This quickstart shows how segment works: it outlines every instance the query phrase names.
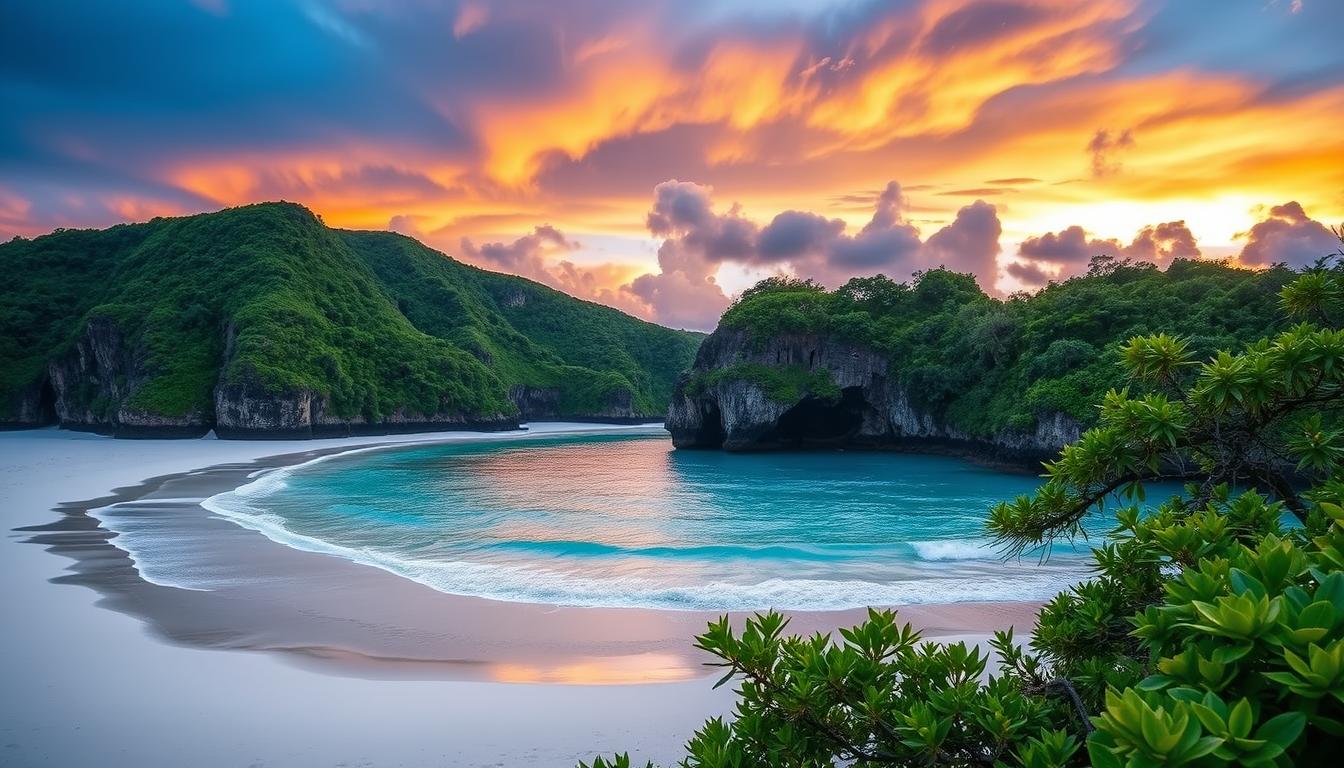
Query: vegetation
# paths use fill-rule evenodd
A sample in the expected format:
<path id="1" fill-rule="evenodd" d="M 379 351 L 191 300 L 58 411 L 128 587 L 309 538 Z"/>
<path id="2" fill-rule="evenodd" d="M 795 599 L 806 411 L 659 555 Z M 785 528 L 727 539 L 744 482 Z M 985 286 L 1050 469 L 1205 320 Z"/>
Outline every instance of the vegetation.
<path id="1" fill-rule="evenodd" d="M 301 206 L 280 203 L 248 206 L 210 214 L 124 225 L 101 231 L 64 231 L 0 246 L 0 422 L 13 412 L 17 396 L 42 382 L 49 361 L 60 358 L 92 319 L 107 318 L 135 350 L 143 373 L 124 406 L 170 416 L 210 411 L 216 384 L 248 383 L 272 392 L 303 389 L 320 394 L 338 416 L 379 419 L 397 410 L 422 414 L 447 412 L 487 418 L 517 413 L 507 391 L 515 384 L 556 389 L 563 415 L 601 414 L 612 400 L 627 399 L 636 414 L 661 414 L 677 373 L 689 364 L 700 337 L 659 327 L 525 280 L 465 266 L 408 238 L 388 232 L 348 232 L 329 229 Z"/>
<path id="2" fill-rule="evenodd" d="M 722 381 L 748 381 L 758 385 L 767 397 L 777 402 L 792 403 L 810 395 L 827 402 L 837 402 L 842 394 L 826 368 L 811 370 L 801 365 L 774 366 L 755 363 L 739 363 L 734 365 L 698 374 L 687 383 L 686 390 L 688 394 L 694 395 Z"/>
<path id="3" fill-rule="evenodd" d="M 991 675 L 987 656 L 966 646 L 925 643 L 891 612 L 871 612 L 867 621 L 832 638 L 787 636 L 781 615 L 756 616 L 739 632 L 722 619 L 696 640 L 727 670 L 719 685 L 736 679 L 740 699 L 733 721 L 711 720 L 689 741 L 686 766 L 1018 766 L 1022 767 L 1279 766 L 1332 764 L 1344 739 L 1344 435 L 1336 426 L 1344 396 L 1344 332 L 1337 327 L 1344 301 L 1344 268 L 1314 269 L 1280 291 L 1282 307 L 1304 321 L 1277 335 L 1195 363 L 1190 339 L 1137 335 L 1121 347 L 1130 386 L 1103 396 L 1099 424 L 1047 466 L 1047 481 L 1035 494 L 995 508 L 988 527 L 1012 553 L 1080 532 L 1079 517 L 1118 493 L 1126 504 L 1116 512 L 1117 525 L 1093 552 L 1096 577 L 1059 595 L 1044 608 L 1027 651 L 1004 631 L 991 643 L 999 665 Z M 1145 481 L 1188 472 L 1198 479 L 1149 515 L 1140 514 Z M 630 764 L 622 757 L 595 760 L 594 768 Z"/>
<path id="4" fill-rule="evenodd" d="M 914 403 L 960 431 L 987 438 L 1006 428 L 1030 429 L 1041 414 L 1064 413 L 1089 426 L 1097 419 L 1094 405 L 1108 389 L 1121 385 L 1125 377 L 1115 354 L 1126 338 L 1162 331 L 1183 336 L 1192 355 L 1208 356 L 1218 349 L 1234 348 L 1266 334 L 1281 324 L 1276 295 L 1295 275 L 1285 267 L 1256 272 L 1205 261 L 1177 261 L 1164 272 L 1147 263 L 1118 262 L 1103 258 L 1094 261 L 1088 274 L 1049 286 L 1038 293 L 1000 300 L 984 295 L 972 276 L 939 269 L 921 274 L 912 284 L 897 283 L 881 276 L 854 279 L 832 292 L 812 282 L 772 277 L 744 293 L 724 315 L 720 327 L 741 329 L 760 340 L 782 334 L 820 334 L 880 351 L 894 361 L 893 378 L 905 385 Z"/>

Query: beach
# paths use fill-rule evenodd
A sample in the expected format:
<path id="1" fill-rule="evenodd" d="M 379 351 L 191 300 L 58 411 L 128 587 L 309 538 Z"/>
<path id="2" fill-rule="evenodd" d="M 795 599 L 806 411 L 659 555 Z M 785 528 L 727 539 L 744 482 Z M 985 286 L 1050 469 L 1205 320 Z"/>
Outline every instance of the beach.
<path id="1" fill-rule="evenodd" d="M 639 761 L 674 762 L 683 743 L 706 718 L 731 711 L 729 690 L 716 690 L 690 640 L 714 613 L 561 607 L 453 596 L 346 559 L 290 548 L 207 513 L 199 499 L 243 483 L 260 472 L 363 446 L 441 440 L 490 440 L 518 433 L 451 433 L 305 441 L 123 440 L 49 429 L 0 434 L 0 482 L 6 538 L 0 562 L 0 605 L 7 627 L 0 645 L 5 692 L 0 698 L 0 765 L 556 765 L 572 765 L 597 753 L 628 749 Z M 135 523 L 149 523 L 178 546 L 184 566 L 202 572 L 246 561 L 256 578 L 197 591 L 156 584 L 108 530 Z M 933 639 L 981 641 L 993 630 L 1012 624 L 1024 635 L 1037 607 L 1029 603 L 962 603 L 905 607 L 900 614 Z M 862 610 L 795 613 L 792 627 L 798 631 L 827 630 L 861 620 Z M 537 423 L 529 435 L 649 429 Z"/>

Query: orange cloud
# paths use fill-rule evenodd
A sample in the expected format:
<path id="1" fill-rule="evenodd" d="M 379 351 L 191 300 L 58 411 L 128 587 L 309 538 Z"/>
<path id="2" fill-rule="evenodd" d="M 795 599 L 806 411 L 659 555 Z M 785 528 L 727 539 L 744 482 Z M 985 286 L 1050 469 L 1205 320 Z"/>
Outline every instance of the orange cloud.
<path id="1" fill-rule="evenodd" d="M 1310 69 L 1289 54 L 1269 65 L 1209 56 L 1166 28 L 1152 35 L 1148 26 L 1181 10 L 1128 0 L 942 0 L 736 17 L 727 11 L 704 18 L 659 3 L 574 6 L 472 0 L 447 10 L 427 6 L 390 12 L 360 2 L 332 8 L 361 43 L 326 35 L 308 44 L 339 46 L 322 61 L 355 63 L 315 89 L 320 119 L 287 100 L 302 97 L 309 82 L 291 83 L 247 121 L 222 107 L 202 112 L 196 140 L 177 144 L 178 133 L 115 115 L 89 125 L 60 113 L 10 133 L 35 136 L 40 153 L 90 171 L 95 181 L 83 186 L 22 179 L 0 191 L 0 229 L 25 233 L 77 222 L 93 224 L 279 198 L 304 202 L 335 226 L 405 230 L 454 255 L 528 275 L 566 291 L 653 318 L 671 301 L 728 300 L 718 275 L 762 268 L 748 261 L 689 262 L 677 246 L 660 253 L 644 222 L 655 186 L 674 178 L 714 188 L 717 199 L 741 204 L 731 216 L 762 232 L 783 212 L 785 223 L 847 233 L 862 232 L 888 179 L 902 182 L 904 223 L 929 237 L 946 226 L 965 233 L 975 213 L 1007 255 L 1034 236 L 1079 227 L 1089 241 L 1127 243 L 1147 226 L 1180 221 L 1207 254 L 1234 254 L 1269 206 L 1293 199 L 1323 223 L 1344 219 L 1343 77 L 1321 76 L 1338 62 L 1315 48 Z M 1278 4 L 1254 16 L 1253 24 L 1300 42 L 1333 18 L 1325 4 Z M 482 257 L 487 244 L 515 245 L 548 223 L 579 247 L 545 250 L 508 264 Z M 989 236 L 968 239 L 983 280 L 1014 288 L 1022 275 L 997 275 Z M 1230 12 L 1183 27 L 1193 41 L 1237 39 Z M 1028 277 L 1049 276 L 1062 262 L 1020 260 L 1000 257 Z M 143 134 L 141 152 L 124 158 L 113 138 Z M 770 269 L 820 268 L 799 260 L 771 262 Z M 937 240 L 947 261 L 957 256 L 950 235 Z M 974 200 L 993 203 L 994 227 Z"/>

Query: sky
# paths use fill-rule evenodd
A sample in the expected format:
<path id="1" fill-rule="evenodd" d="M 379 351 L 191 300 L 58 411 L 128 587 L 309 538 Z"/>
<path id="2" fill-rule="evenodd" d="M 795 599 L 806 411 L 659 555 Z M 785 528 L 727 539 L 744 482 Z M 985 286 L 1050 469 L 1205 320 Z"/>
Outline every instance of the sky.
<path id="1" fill-rule="evenodd" d="M 0 26 L 0 238 L 35 236 L 62 227 L 94 227 L 280 199 L 306 204 L 332 226 L 400 231 L 467 262 L 524 276 L 666 325 L 708 330 L 734 295 L 764 276 L 787 273 L 837 287 L 851 276 L 883 273 L 898 280 L 939 265 L 976 274 L 984 290 L 1002 296 L 1079 273 L 1096 254 L 1166 263 L 1175 258 L 1228 258 L 1249 266 L 1308 263 L 1338 246 L 1328 227 L 1344 221 L 1344 4 L 1338 0 L 895 0 L 640 0 L 136 0 L 47 0 L 4 4 Z"/>

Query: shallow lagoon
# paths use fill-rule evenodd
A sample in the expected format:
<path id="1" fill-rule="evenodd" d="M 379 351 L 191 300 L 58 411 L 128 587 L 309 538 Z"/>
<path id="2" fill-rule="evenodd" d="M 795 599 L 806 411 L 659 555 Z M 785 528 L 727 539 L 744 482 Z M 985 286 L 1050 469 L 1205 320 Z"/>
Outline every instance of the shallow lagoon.
<path id="1" fill-rule="evenodd" d="M 1035 557 L 1005 563 L 984 536 L 983 521 L 993 503 L 1029 492 L 1042 481 L 1036 476 L 998 471 L 948 457 L 887 453 L 732 454 L 674 450 L 662 436 L 586 436 L 552 440 L 430 445 L 348 453 L 267 474 L 250 484 L 207 500 L 208 509 L 293 547 L 334 554 L 390 571 L 449 593 L 505 600 L 571 605 L 713 610 L 795 609 L 816 610 L 875 605 L 1047 599 L 1064 586 L 1086 577 L 1086 546 L 1058 545 L 1044 565 Z"/>

